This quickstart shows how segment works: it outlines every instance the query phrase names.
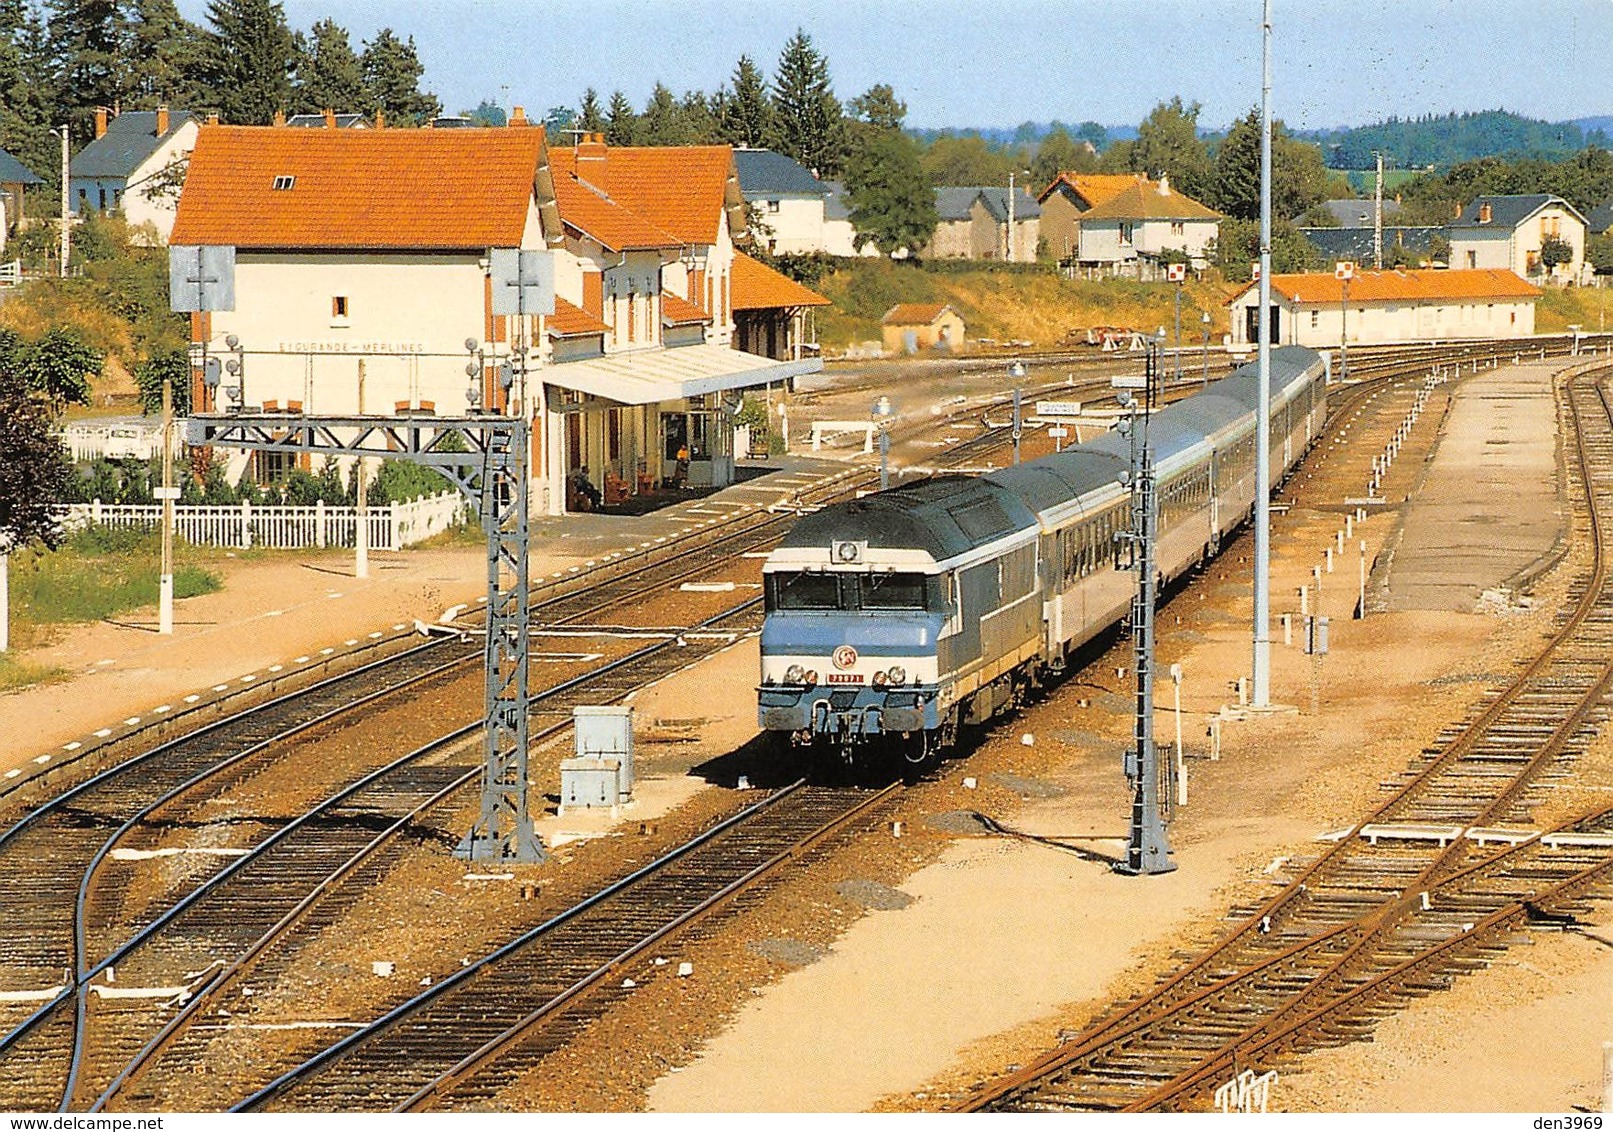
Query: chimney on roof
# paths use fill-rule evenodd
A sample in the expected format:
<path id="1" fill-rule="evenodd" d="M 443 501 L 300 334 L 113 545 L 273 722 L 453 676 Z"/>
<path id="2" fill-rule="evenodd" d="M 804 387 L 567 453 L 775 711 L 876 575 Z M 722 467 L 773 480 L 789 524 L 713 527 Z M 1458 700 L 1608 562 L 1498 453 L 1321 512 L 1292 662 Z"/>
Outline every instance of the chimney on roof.
<path id="1" fill-rule="evenodd" d="M 160 138 L 168 133 L 170 126 L 170 114 L 169 107 L 165 105 L 159 105 L 156 110 L 156 135 Z"/>
<path id="2" fill-rule="evenodd" d="M 335 129 L 337 125 L 336 114 L 332 108 L 327 108 L 323 110 L 324 126 L 328 129 Z"/>
<path id="3" fill-rule="evenodd" d="M 375 128 L 380 129 L 385 128 L 385 112 L 381 109 L 377 109 L 375 117 Z"/>
<path id="4" fill-rule="evenodd" d="M 220 125 L 220 120 L 218 112 L 215 111 L 208 113 L 207 124 L 214 126 Z"/>
<path id="5" fill-rule="evenodd" d="M 1492 207 L 1490 203 L 1486 202 L 1480 205 L 1478 220 L 1482 224 L 1487 224 L 1492 222 L 1493 216 Z"/>
<path id="6" fill-rule="evenodd" d="M 524 107 L 516 104 L 513 108 L 507 124 L 511 127 L 524 127 L 530 124 L 524 113 Z"/>
<path id="7" fill-rule="evenodd" d="M 276 127 L 283 127 L 287 125 L 287 119 L 283 110 L 276 110 L 271 124 Z"/>
<path id="8" fill-rule="evenodd" d="M 1170 195 L 1170 189 L 1167 172 L 1162 171 L 1159 180 L 1158 191 L 1161 196 L 1166 196 Z"/>
<path id="9" fill-rule="evenodd" d="M 98 139 L 102 137 L 106 134 L 108 126 L 108 110 L 104 107 L 96 107 L 95 112 L 95 138 Z"/>
<path id="10" fill-rule="evenodd" d="M 602 177 L 608 151 L 603 134 L 597 133 L 579 134 L 575 147 L 576 169 L 578 178 L 602 187 L 603 181 L 595 178 Z"/>

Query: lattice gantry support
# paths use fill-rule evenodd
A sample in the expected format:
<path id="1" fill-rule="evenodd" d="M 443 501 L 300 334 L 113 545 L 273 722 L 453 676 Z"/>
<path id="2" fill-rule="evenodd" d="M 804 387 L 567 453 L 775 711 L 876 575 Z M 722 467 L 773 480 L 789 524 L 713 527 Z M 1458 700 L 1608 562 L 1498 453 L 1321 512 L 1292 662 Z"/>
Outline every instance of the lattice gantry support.
<path id="1" fill-rule="evenodd" d="M 528 681 L 529 633 L 528 581 L 530 428 L 526 419 L 489 414 L 459 418 L 330 416 L 234 413 L 191 417 L 186 441 L 192 446 L 232 447 L 253 451 L 389 458 L 431 466 L 449 478 L 467 498 L 477 503 L 487 544 L 487 629 L 485 651 L 485 719 L 483 776 L 480 817 L 455 854 L 482 863 L 540 862 L 546 856 L 532 826 L 528 787 L 529 690 Z"/>

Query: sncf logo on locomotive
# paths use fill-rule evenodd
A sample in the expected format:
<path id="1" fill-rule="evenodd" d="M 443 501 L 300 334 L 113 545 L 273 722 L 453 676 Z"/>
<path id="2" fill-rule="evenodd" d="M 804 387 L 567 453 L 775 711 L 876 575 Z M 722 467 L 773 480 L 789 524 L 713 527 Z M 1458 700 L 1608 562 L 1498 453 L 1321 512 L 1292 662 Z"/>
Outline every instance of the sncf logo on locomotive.
<path id="1" fill-rule="evenodd" d="M 832 662 L 836 668 L 843 670 L 852 668 L 857 662 L 859 655 L 855 648 L 850 645 L 841 645 L 836 648 L 832 655 Z"/>

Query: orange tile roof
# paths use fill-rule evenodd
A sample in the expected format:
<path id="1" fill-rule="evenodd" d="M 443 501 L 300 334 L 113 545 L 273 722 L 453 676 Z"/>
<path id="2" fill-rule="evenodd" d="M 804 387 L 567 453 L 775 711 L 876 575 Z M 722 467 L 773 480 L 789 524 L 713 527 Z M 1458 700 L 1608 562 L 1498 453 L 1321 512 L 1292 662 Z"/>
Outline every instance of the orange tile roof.
<path id="1" fill-rule="evenodd" d="M 555 147 L 549 154 L 557 190 L 592 185 L 595 197 L 604 198 L 673 237 L 675 245 L 709 245 L 715 243 L 727 198 L 728 181 L 734 176 L 732 152 L 728 146 L 658 147 L 599 147 L 603 160 L 585 163 L 580 176 L 576 149 Z M 568 223 L 565 198 L 561 200 L 561 214 Z"/>
<path id="2" fill-rule="evenodd" d="M 949 308 L 948 304 L 941 303 L 923 304 L 912 303 L 895 305 L 883 316 L 882 323 L 886 325 L 929 325 L 937 319 Z"/>
<path id="3" fill-rule="evenodd" d="M 1417 269 L 1413 270 L 1358 271 L 1350 281 L 1349 294 L 1351 302 L 1411 301 L 1416 302 L 1434 302 L 1443 300 L 1525 298 L 1539 297 L 1542 291 L 1507 269 Z M 1273 274 L 1272 292 L 1299 304 L 1340 304 L 1343 300 L 1342 283 L 1332 272 L 1296 274 Z M 1234 301 L 1259 284 L 1251 284 L 1230 301 Z"/>
<path id="4" fill-rule="evenodd" d="M 1098 205 L 1139 182 L 1149 183 L 1142 175 L 1133 173 L 1121 174 L 1081 174 L 1065 171 L 1060 173 L 1037 198 L 1042 203 L 1062 184 L 1069 185 L 1092 206 Z"/>
<path id="5" fill-rule="evenodd" d="M 583 336 L 608 332 L 609 326 L 591 314 L 561 298 L 555 297 L 555 312 L 545 318 L 545 329 L 551 337 L 564 337 Z"/>
<path id="6" fill-rule="evenodd" d="M 543 129 L 454 129 L 313 130 L 210 125 L 201 126 L 182 192 L 170 243 L 180 245 L 221 244 L 247 248 L 476 248 L 520 246 L 533 196 L 533 181 L 545 144 Z M 294 177 L 290 189 L 275 189 L 276 178 Z"/>
<path id="7" fill-rule="evenodd" d="M 1118 219 L 1219 220 L 1220 214 L 1184 194 L 1152 181 L 1134 180 L 1128 186 L 1097 203 L 1079 218 L 1084 222 L 1097 219 Z"/>
<path id="8" fill-rule="evenodd" d="M 709 323 L 713 321 L 712 316 L 693 303 L 670 292 L 663 292 L 661 296 L 663 323 L 667 325 L 681 325 L 697 323 Z"/>
<path id="9" fill-rule="evenodd" d="M 829 300 L 753 258 L 737 251 L 734 257 L 731 294 L 731 306 L 735 311 L 829 305 Z"/>
<path id="10" fill-rule="evenodd" d="M 609 251 L 681 247 L 683 243 L 678 237 L 609 198 L 598 189 L 552 166 L 556 202 L 562 223 L 597 241 Z"/>

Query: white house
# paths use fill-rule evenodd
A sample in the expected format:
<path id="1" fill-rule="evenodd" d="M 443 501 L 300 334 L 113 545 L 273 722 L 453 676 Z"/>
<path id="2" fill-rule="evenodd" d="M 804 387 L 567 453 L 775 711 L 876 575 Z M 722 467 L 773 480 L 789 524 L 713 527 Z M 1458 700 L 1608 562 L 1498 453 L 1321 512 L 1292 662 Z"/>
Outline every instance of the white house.
<path id="1" fill-rule="evenodd" d="M 1452 269 L 1506 269 L 1528 279 L 1560 284 L 1586 282 L 1585 258 L 1586 218 L 1560 197 L 1548 194 L 1482 196 L 1475 199 L 1448 227 Z M 1572 250 L 1571 259 L 1548 270 L 1540 257 L 1545 239 L 1563 240 Z"/>
<path id="2" fill-rule="evenodd" d="M 551 152 L 543 132 L 517 112 L 509 127 L 415 130 L 204 126 L 196 143 L 172 242 L 236 247 L 235 310 L 193 317 L 193 340 L 226 355 L 233 335 L 245 368 L 238 401 L 270 411 L 313 414 L 464 413 L 468 405 L 530 414 L 534 428 L 534 509 L 553 514 L 566 508 L 568 480 L 580 472 L 609 502 L 652 489 L 671 474 L 680 447 L 691 448 L 690 480 L 724 484 L 733 471 L 725 392 L 821 369 L 816 359 L 780 363 L 731 349 L 733 240 L 742 205 L 728 147 L 611 151 L 595 136 Z M 492 314 L 491 251 L 517 248 L 548 252 L 555 272 L 555 312 L 523 318 Z M 499 362 L 528 343 L 529 373 L 506 394 L 497 379 Z M 203 411 L 228 407 L 197 378 L 192 398 Z M 270 479 L 288 469 L 259 463 L 257 474 Z"/>
<path id="3" fill-rule="evenodd" d="M 1157 182 L 1139 180 L 1094 205 L 1079 216 L 1077 260 L 1082 264 L 1099 266 L 1120 274 L 1148 276 L 1154 273 L 1165 251 L 1184 252 L 1196 269 L 1205 266 L 1209 247 L 1218 236 L 1220 215 L 1193 199 L 1173 190 L 1164 176 Z"/>
<path id="4" fill-rule="evenodd" d="M 173 224 L 187 159 L 198 137 L 198 124 L 190 113 L 161 107 L 154 111 L 127 111 L 109 120 L 106 109 L 95 110 L 96 138 L 70 160 L 69 199 L 71 209 L 80 217 L 90 210 L 107 212 L 120 211 L 132 227 L 152 224 L 159 244 L 167 242 Z"/>
<path id="5" fill-rule="evenodd" d="M 1542 291 L 1507 269 L 1479 269 L 1463 271 L 1431 270 L 1356 271 L 1347 285 L 1333 273 L 1274 274 L 1271 281 L 1272 343 L 1324 348 L 1348 344 L 1371 344 L 1472 338 L 1487 339 L 1533 335 L 1536 303 Z M 1233 345 L 1247 347 L 1258 343 L 1259 284 L 1253 282 L 1229 302 Z"/>
<path id="6" fill-rule="evenodd" d="M 789 157 L 769 150 L 740 148 L 732 152 L 742 194 L 752 211 L 752 218 L 758 229 L 752 235 L 765 250 L 774 254 L 814 253 L 826 251 L 824 225 L 827 188 L 812 172 Z"/>

